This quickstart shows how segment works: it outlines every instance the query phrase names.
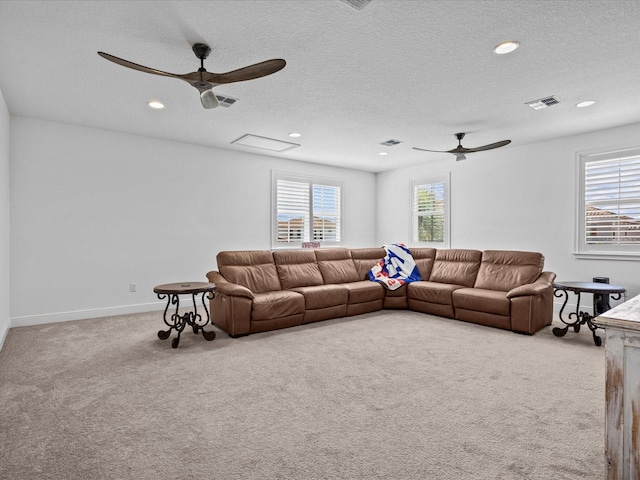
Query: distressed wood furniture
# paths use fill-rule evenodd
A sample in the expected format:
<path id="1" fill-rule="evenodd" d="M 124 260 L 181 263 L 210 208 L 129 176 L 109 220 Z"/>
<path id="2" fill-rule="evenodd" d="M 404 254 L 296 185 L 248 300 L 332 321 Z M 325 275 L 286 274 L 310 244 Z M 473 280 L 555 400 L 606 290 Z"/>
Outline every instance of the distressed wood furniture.
<path id="1" fill-rule="evenodd" d="M 602 302 L 603 295 L 615 295 L 610 298 L 618 300 L 624 295 L 626 295 L 626 289 L 620 286 L 601 283 L 581 282 L 554 282 L 554 296 L 558 298 L 564 296 L 564 300 L 559 314 L 559 318 L 566 326 L 562 328 L 556 326 L 552 331 L 555 336 L 560 337 L 564 336 L 571 326 L 575 332 L 579 332 L 581 325 L 586 324 L 591 331 L 596 345 L 600 346 L 602 342 L 601 338 L 596 334 L 597 325 L 593 322 L 593 318 L 597 311 L 597 307 L 609 309 L 607 302 Z M 593 315 L 589 313 L 580 310 L 581 293 L 588 293 L 593 294 Z M 568 291 L 574 292 L 577 296 L 577 300 L 575 312 L 569 312 L 567 321 L 563 317 L 563 312 L 569 297 Z"/>
<path id="2" fill-rule="evenodd" d="M 640 478 L 640 295 L 617 306 L 596 318 L 597 325 L 605 329 L 606 384 L 605 451 L 608 480 L 636 480 Z"/>
<path id="3" fill-rule="evenodd" d="M 210 341 L 214 339 L 217 334 L 213 331 L 205 332 L 204 327 L 208 324 L 210 319 L 209 312 L 206 305 L 205 298 L 214 299 L 215 284 L 204 282 L 162 284 L 155 287 L 154 291 L 158 296 L 159 299 L 167 298 L 167 304 L 164 311 L 164 322 L 170 328 L 167 330 L 162 330 L 158 331 L 158 337 L 162 340 L 166 339 L 171 335 L 171 330 L 175 330 L 179 334 L 172 341 L 172 347 L 177 348 L 179 343 L 181 334 L 187 324 L 191 326 L 194 334 L 197 334 L 200 330 L 205 340 Z M 189 311 L 180 316 L 179 311 L 179 295 L 192 295 L 193 311 Z M 203 321 L 203 317 L 197 311 L 196 297 L 201 294 L 201 300 L 207 318 Z M 175 305 L 175 312 L 168 317 L 167 312 L 171 304 Z"/>

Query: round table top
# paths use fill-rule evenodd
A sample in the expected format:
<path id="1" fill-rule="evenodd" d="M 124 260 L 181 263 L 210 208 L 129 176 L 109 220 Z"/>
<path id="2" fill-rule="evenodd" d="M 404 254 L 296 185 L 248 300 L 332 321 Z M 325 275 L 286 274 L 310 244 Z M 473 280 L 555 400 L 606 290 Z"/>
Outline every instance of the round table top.
<path id="1" fill-rule="evenodd" d="M 158 294 L 194 294 L 215 290 L 215 284 L 206 282 L 183 282 L 181 283 L 173 283 L 156 286 L 153 291 Z"/>
<path id="2" fill-rule="evenodd" d="M 625 293 L 626 289 L 620 286 L 603 283 L 587 282 L 554 282 L 553 286 L 555 289 L 564 290 L 568 290 L 576 292 L 599 293 Z"/>

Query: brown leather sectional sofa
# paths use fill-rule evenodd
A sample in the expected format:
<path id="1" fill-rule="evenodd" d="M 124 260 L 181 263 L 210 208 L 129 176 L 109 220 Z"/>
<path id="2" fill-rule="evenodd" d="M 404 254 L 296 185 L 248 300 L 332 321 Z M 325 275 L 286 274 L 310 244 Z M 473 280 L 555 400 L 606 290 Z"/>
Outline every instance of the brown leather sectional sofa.
<path id="1" fill-rule="evenodd" d="M 554 272 L 543 272 L 544 258 L 540 253 L 515 251 L 451 249 L 412 248 L 411 253 L 424 280 L 407 284 L 396 290 L 388 290 L 381 284 L 367 279 L 367 274 L 373 265 L 385 256 L 384 248 L 364 248 L 358 249 L 333 248 L 312 250 L 296 250 L 224 251 L 217 255 L 218 270 L 207 273 L 208 280 L 216 284 L 215 296 L 211 303 L 211 321 L 233 337 L 283 328 L 334 318 L 362 314 L 387 308 L 408 309 L 532 335 L 552 322 Z"/>

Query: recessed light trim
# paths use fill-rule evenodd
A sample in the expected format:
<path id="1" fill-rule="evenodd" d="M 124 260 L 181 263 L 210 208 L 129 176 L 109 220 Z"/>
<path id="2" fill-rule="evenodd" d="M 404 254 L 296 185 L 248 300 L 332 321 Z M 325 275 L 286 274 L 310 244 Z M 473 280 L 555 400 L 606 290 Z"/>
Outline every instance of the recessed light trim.
<path id="1" fill-rule="evenodd" d="M 510 53 L 517 49 L 521 45 L 516 41 L 506 41 L 497 45 L 492 51 L 496 54 L 501 55 Z"/>
<path id="2" fill-rule="evenodd" d="M 151 108 L 156 109 L 162 109 L 165 107 L 164 104 L 159 101 L 153 100 L 148 102 L 147 101 L 147 105 Z"/>
<path id="3" fill-rule="evenodd" d="M 380 157 L 381 156 L 385 156 L 388 155 L 388 152 L 379 152 Z"/>
<path id="4" fill-rule="evenodd" d="M 297 138 L 301 136 L 301 134 L 297 132 L 292 132 L 287 135 L 290 137 Z"/>
<path id="5" fill-rule="evenodd" d="M 576 107 L 581 108 L 583 108 L 591 106 L 596 103 L 595 101 L 591 100 L 586 100 L 588 101 L 583 101 L 576 104 Z"/>

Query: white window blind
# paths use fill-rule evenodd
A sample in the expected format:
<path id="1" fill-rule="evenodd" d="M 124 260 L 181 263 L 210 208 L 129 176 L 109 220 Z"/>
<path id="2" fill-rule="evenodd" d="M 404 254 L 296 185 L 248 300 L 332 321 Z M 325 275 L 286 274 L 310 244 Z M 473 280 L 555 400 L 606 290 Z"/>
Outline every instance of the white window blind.
<path id="1" fill-rule="evenodd" d="M 445 178 L 432 181 L 416 183 L 414 182 L 412 190 L 412 240 L 414 244 L 434 244 L 445 247 L 448 243 L 448 182 Z"/>
<path id="2" fill-rule="evenodd" d="M 314 241 L 323 244 L 339 244 L 342 239 L 341 232 L 342 226 L 341 215 L 341 186 L 338 182 L 279 174 L 274 173 L 274 182 L 275 202 L 273 228 L 275 235 L 273 241 L 274 246 L 299 247 L 304 242 Z"/>
<path id="3" fill-rule="evenodd" d="M 584 167 L 584 240 L 587 245 L 635 245 L 640 246 L 640 156 L 633 156 L 611 159 L 586 161 Z"/>
<path id="4" fill-rule="evenodd" d="M 310 204 L 309 187 L 307 183 L 289 181 L 285 180 L 277 180 L 277 242 L 289 243 L 307 241 L 305 234 L 309 229 L 310 218 L 309 211 Z"/>
<path id="5" fill-rule="evenodd" d="M 341 237 L 340 232 L 341 221 L 340 188 L 335 186 L 313 184 L 313 240 L 323 242 L 339 242 Z"/>

